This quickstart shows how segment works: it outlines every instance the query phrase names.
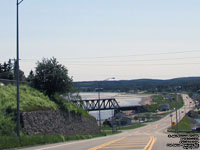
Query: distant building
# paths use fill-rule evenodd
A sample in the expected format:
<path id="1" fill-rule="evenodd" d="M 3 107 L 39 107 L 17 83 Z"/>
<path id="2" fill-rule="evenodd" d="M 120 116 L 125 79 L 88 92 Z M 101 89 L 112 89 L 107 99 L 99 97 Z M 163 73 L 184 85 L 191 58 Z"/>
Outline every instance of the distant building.
<path id="1" fill-rule="evenodd" d="M 199 101 L 200 101 L 200 94 L 199 93 L 195 93 L 192 95 L 192 99 Z"/>
<path id="2" fill-rule="evenodd" d="M 170 108 L 169 104 L 162 104 L 164 105 L 160 106 L 160 111 L 166 111 L 170 109 Z"/>
<path id="3" fill-rule="evenodd" d="M 132 121 L 132 119 L 128 117 L 121 112 L 118 113 L 113 117 L 107 119 L 108 122 L 109 120 L 109 123 L 112 127 L 113 125 L 116 126 L 114 125 L 120 126 L 127 125 L 131 125 Z"/>

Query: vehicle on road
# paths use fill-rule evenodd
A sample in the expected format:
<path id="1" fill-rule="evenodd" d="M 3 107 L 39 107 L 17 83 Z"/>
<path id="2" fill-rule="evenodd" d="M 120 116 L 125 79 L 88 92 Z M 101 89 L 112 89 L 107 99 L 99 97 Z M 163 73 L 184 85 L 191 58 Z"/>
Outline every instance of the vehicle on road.
<path id="1" fill-rule="evenodd" d="M 191 129 L 193 130 L 191 131 L 200 131 L 200 127 L 195 127 Z"/>

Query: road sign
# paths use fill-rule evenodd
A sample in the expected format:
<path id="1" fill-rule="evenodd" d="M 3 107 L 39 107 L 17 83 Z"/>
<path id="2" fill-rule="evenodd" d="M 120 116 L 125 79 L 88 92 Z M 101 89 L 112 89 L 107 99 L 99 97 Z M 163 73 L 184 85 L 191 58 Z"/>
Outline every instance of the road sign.
<path id="1" fill-rule="evenodd" d="M 175 122 L 172 122 L 172 126 L 175 126 Z"/>
<path id="2" fill-rule="evenodd" d="M 174 114 L 170 114 L 170 117 L 174 116 L 172 115 Z"/>

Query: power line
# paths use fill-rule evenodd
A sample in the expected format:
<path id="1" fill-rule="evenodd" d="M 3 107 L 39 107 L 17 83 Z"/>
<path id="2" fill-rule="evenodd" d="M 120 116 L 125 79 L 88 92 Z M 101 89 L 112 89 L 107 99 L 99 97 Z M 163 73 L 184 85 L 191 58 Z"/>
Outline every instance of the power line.
<path id="1" fill-rule="evenodd" d="M 120 60 L 120 62 L 129 62 L 144 61 L 162 61 L 171 60 L 175 60 L 190 59 L 199 59 L 200 57 L 181 57 L 179 58 L 164 58 L 160 59 L 162 58 L 158 59 L 143 59 L 129 60 Z M 119 62 L 119 59 L 118 61 L 116 60 L 111 60 L 109 61 L 87 61 L 90 62 Z M 77 62 L 83 62 L 81 61 L 74 61 Z M 73 60 L 72 62 L 74 62 Z"/>
<path id="2" fill-rule="evenodd" d="M 105 61 L 107 60 L 98 61 L 88 61 L 90 64 L 92 62 L 94 63 L 95 62 L 120 62 L 118 61 L 123 62 L 131 62 L 144 61 L 144 62 L 151 61 L 160 61 L 173 60 L 177 60 L 192 59 L 199 59 L 200 57 L 182 57 L 178 58 L 170 58 L 156 59 L 143 59 L 129 60 L 113 60 L 107 61 L 109 60 Z M 83 61 L 77 61 L 73 62 L 75 61 L 67 61 L 73 63 L 79 62 L 83 62 Z M 84 61 L 84 62 L 88 62 L 86 61 Z"/>
<path id="3" fill-rule="evenodd" d="M 140 54 L 127 55 L 121 56 L 110 56 L 96 57 L 86 57 L 72 58 L 59 58 L 62 59 L 94 59 L 109 58 L 114 58 L 127 57 L 142 56 L 147 56 L 156 55 L 160 55 L 175 54 L 185 53 L 192 52 L 200 52 L 200 50 L 191 50 L 189 51 L 184 51 L 170 52 L 158 53 L 154 53 Z"/>
<path id="4" fill-rule="evenodd" d="M 161 55 L 176 54 L 188 53 L 195 52 L 200 52 L 200 50 L 190 50 L 186 51 L 181 51 L 171 52 L 155 53 L 138 54 L 129 55 L 119 56 L 110 56 L 94 57 L 84 57 L 68 58 L 56 58 L 58 59 L 62 59 L 67 60 L 65 59 L 69 60 L 84 59 L 96 59 L 111 58 L 119 58 L 128 57 L 143 56 L 148 56 Z M 37 59 L 33 59 L 25 58 L 21 60 L 25 61 L 34 61 Z"/>
<path id="5" fill-rule="evenodd" d="M 86 65 L 90 65 L 95 66 L 93 65 L 98 66 L 96 65 L 101 66 L 131 66 L 135 65 L 150 66 L 169 66 L 174 65 L 172 66 L 177 65 L 175 66 L 180 65 L 199 65 L 200 63 L 200 62 L 198 63 L 180 63 L 166 64 L 68 64 L 71 65 L 79 65 L 83 66 Z"/>

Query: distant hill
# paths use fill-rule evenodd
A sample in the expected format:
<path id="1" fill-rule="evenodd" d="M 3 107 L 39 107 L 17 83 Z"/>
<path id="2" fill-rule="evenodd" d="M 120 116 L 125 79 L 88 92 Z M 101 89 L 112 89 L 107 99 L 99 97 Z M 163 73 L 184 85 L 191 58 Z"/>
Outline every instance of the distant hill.
<path id="1" fill-rule="evenodd" d="M 113 91 L 111 92 L 117 91 L 126 92 L 131 91 L 131 92 L 135 91 L 139 91 L 158 92 L 172 92 L 176 89 L 174 88 L 184 91 L 196 91 L 200 89 L 200 77 L 185 77 L 183 78 L 178 78 L 166 80 L 150 79 L 145 79 L 129 80 L 109 81 L 92 81 L 78 82 L 74 82 L 75 87 L 80 91 L 83 92 L 88 92 L 95 91 L 96 88 L 103 88 L 102 92 L 103 91 Z"/>

